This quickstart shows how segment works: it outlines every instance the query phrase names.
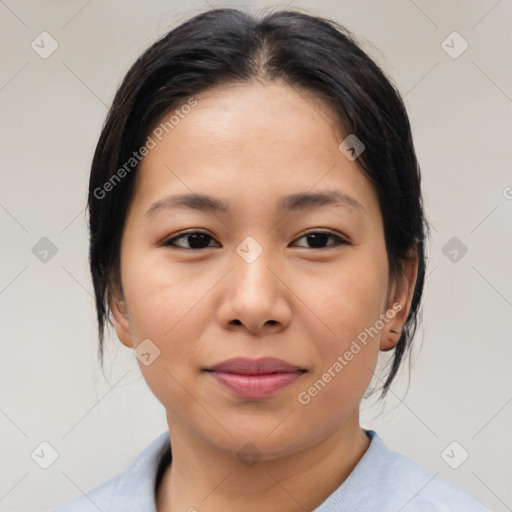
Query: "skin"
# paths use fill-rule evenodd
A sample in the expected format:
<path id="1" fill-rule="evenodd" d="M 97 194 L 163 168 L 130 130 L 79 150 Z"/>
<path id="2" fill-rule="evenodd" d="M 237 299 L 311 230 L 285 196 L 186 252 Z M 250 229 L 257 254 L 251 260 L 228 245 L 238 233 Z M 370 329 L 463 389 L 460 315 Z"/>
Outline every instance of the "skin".
<path id="1" fill-rule="evenodd" d="M 138 364 L 149 387 L 165 408 L 174 457 L 157 492 L 158 511 L 300 511 L 316 508 L 344 481 L 369 447 L 369 439 L 359 424 L 359 405 L 374 372 L 379 352 L 394 348 L 410 308 L 419 263 L 414 250 L 404 262 L 400 279 L 389 279 L 382 218 L 376 193 L 358 166 L 339 151 L 338 146 L 345 136 L 323 102 L 306 92 L 278 83 L 253 83 L 211 90 L 197 96 L 198 105 L 145 156 L 138 171 L 135 194 L 127 216 L 121 244 L 121 289 L 114 287 L 109 301 L 117 334 L 122 344 L 134 349 L 147 338 L 158 347 L 160 354 L 150 365 Z M 201 369 L 237 356 L 255 358 L 271 355 L 309 370 L 272 398 L 245 401 L 225 389 Z M 307 405 L 298 402 L 298 394 L 309 389 L 350 346 L 360 332 L 372 325 L 395 304 L 402 304 L 402 308 Z M 332 205 L 284 214 L 274 210 L 280 197 L 294 192 L 333 190 L 346 192 L 362 204 L 362 210 Z M 146 212 L 154 202 L 172 193 L 207 193 L 230 203 L 233 214 L 162 208 L 147 217 Z M 254 238 L 264 251 L 250 264 L 235 251 L 248 235 Z M 175 241 L 178 247 L 163 244 L 186 230 L 207 232 L 201 249 L 185 249 L 193 244 L 187 236 Z M 236 454 L 248 441 L 258 448 L 260 460 L 248 467 Z M 303 233 L 327 229 L 352 244 L 345 246 L 330 236 L 317 246 Z"/>

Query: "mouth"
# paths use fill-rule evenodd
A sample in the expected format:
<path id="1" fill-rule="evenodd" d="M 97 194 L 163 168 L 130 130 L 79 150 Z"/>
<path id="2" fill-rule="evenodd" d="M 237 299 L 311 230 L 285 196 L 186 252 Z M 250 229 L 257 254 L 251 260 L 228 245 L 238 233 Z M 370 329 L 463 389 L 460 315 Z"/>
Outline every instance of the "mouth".
<path id="1" fill-rule="evenodd" d="M 307 370 L 299 366 L 293 365 L 282 360 L 274 358 L 251 359 L 243 358 L 234 358 L 202 370 L 207 373 L 219 384 L 231 393 L 241 398 L 250 399 L 263 399 L 273 396 L 302 376 Z"/>

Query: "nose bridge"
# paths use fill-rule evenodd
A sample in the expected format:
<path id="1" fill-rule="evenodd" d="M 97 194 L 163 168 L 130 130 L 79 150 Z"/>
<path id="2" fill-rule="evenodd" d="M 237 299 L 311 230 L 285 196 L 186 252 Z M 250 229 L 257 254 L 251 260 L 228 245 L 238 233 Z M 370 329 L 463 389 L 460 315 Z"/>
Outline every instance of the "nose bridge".
<path id="1" fill-rule="evenodd" d="M 265 289 L 274 288 L 271 283 L 275 276 L 271 270 L 273 262 L 275 263 L 275 258 L 269 248 L 264 246 L 254 236 L 248 236 L 235 248 L 234 265 L 234 276 L 235 277 L 237 289 L 240 285 L 251 288 L 252 293 L 263 293 Z M 262 242 L 263 235 L 257 236 Z M 266 237 L 267 242 L 270 237 Z"/>

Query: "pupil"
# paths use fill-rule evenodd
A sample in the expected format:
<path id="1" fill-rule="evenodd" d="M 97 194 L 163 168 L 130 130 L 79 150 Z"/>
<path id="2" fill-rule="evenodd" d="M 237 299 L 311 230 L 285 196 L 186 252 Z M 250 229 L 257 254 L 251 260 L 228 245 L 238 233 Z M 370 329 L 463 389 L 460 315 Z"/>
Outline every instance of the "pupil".
<path id="1" fill-rule="evenodd" d="M 203 244 L 208 236 L 208 235 L 201 233 L 195 233 L 197 234 L 192 234 L 188 235 L 189 240 L 189 244 L 191 248 L 202 248 L 202 244 Z M 206 242 L 206 246 L 208 245 Z"/>
<path id="2" fill-rule="evenodd" d="M 326 239 L 330 235 L 322 233 L 316 233 L 318 234 L 314 234 L 306 235 L 309 237 L 310 241 L 310 245 L 314 246 L 312 247 L 317 247 L 325 245 Z M 311 243 L 311 238 L 313 241 L 313 243 Z"/>

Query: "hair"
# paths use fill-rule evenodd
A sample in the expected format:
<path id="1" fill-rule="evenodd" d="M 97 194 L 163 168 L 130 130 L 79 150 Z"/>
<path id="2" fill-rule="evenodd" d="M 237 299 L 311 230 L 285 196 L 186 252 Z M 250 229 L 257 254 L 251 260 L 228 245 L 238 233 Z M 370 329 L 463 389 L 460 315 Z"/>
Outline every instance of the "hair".
<path id="1" fill-rule="evenodd" d="M 355 161 L 376 190 L 383 219 L 385 240 L 390 276 L 399 276 L 409 248 L 416 248 L 418 256 L 418 272 L 409 313 L 393 353 L 389 371 L 382 388 L 381 399 L 385 396 L 404 358 L 408 354 L 417 326 L 425 275 L 426 259 L 423 247 L 429 228 L 423 211 L 419 167 L 416 157 L 407 113 L 399 92 L 379 67 L 358 45 L 353 35 L 344 27 L 331 20 L 290 10 L 272 12 L 260 17 L 240 10 L 222 8 L 202 12 L 167 33 L 148 48 L 130 68 L 118 89 L 101 131 L 91 166 L 88 201 L 90 243 L 89 260 L 95 294 L 99 341 L 98 354 L 102 367 L 105 325 L 110 322 L 110 299 L 115 288 L 122 290 L 120 279 L 120 244 L 126 217 L 133 196 L 138 164 L 129 172 L 114 176 L 143 144 L 161 117 L 191 97 L 214 87 L 249 84 L 254 81 L 283 83 L 296 89 L 311 92 L 326 103 L 347 134 L 353 134 L 364 143 L 365 149 Z M 105 194 L 107 182 L 113 184 Z"/>

